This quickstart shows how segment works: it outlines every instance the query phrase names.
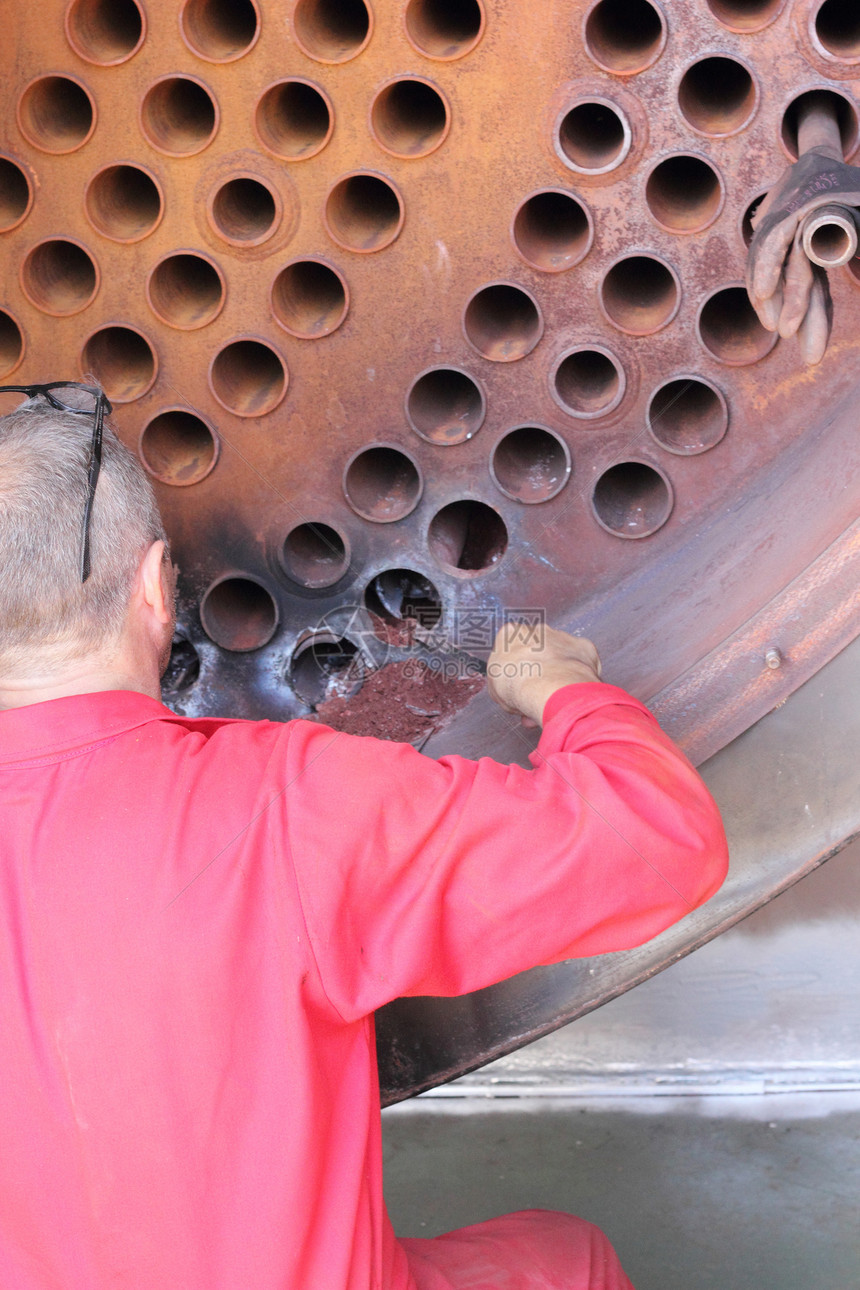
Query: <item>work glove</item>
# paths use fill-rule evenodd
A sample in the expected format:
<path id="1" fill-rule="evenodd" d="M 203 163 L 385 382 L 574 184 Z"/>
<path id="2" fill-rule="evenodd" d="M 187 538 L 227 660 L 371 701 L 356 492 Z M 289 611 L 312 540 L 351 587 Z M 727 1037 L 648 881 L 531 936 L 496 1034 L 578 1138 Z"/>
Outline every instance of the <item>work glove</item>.
<path id="1" fill-rule="evenodd" d="M 808 364 L 818 363 L 826 350 L 832 324 L 832 305 L 825 271 L 810 262 L 801 245 L 801 226 L 806 216 L 819 207 L 832 204 L 860 208 L 860 170 L 813 148 L 787 169 L 780 181 L 770 190 L 753 219 L 754 235 L 748 254 L 746 279 L 749 298 L 763 326 L 785 338 L 798 334 L 804 361 Z"/>

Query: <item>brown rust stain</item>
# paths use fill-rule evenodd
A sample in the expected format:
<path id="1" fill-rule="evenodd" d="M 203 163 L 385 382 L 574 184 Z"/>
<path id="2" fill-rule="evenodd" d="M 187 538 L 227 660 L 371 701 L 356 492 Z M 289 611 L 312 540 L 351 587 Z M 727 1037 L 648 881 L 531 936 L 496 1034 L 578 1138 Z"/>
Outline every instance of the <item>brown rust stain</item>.
<path id="1" fill-rule="evenodd" d="M 428 661 L 418 657 L 389 663 L 367 677 L 357 695 L 333 697 L 317 707 L 316 717 L 333 728 L 349 734 L 369 736 L 410 743 L 422 742 L 450 724 L 476 693 L 484 688 L 483 677 L 447 675 L 444 668 L 434 666 Z"/>
<path id="2" fill-rule="evenodd" d="M 260 678 L 284 677 L 296 639 L 331 611 L 362 604 L 365 587 L 384 568 L 413 567 L 437 583 L 447 622 L 462 608 L 541 607 L 552 622 L 594 629 L 610 672 L 617 659 L 630 686 L 668 685 L 736 631 L 820 554 L 849 521 L 850 500 L 779 506 L 787 461 L 818 435 L 833 478 L 855 479 L 857 452 L 824 433 L 858 381 L 856 331 L 860 294 L 847 269 L 830 275 L 836 314 L 834 340 L 820 368 L 803 369 L 795 341 L 782 341 L 761 361 L 733 368 L 706 351 L 697 334 L 697 314 L 711 291 L 743 281 L 746 251 L 740 225 L 750 202 L 785 168 L 781 131 L 784 106 L 820 76 L 857 104 L 858 68 L 821 60 L 809 40 L 810 0 L 739 40 L 696 0 L 674 0 L 665 49 L 638 71 L 625 62 L 625 31 L 602 33 L 625 67 L 623 76 L 600 68 L 582 35 L 591 0 L 555 1 L 538 22 L 529 7 L 486 2 L 484 34 L 456 60 L 429 59 L 406 40 L 402 2 L 375 7 L 372 39 L 343 64 L 329 65 L 297 47 L 276 0 L 259 0 L 260 36 L 241 58 L 206 61 L 180 40 L 173 2 L 151 0 L 144 43 L 123 62 L 87 62 L 74 53 L 65 35 L 66 0 L 10 7 L 0 99 L 0 150 L 30 178 L 36 199 L 22 221 L 2 235 L 7 263 L 18 267 L 38 242 L 57 237 L 83 245 L 100 268 L 100 289 L 77 314 L 54 318 L 27 298 L 14 271 L 4 279 L 0 308 L 20 326 L 25 353 L 4 379 L 32 382 L 78 374 L 85 339 L 109 324 L 143 333 L 159 362 L 153 388 L 116 409 L 116 424 L 131 448 L 154 417 L 177 405 L 204 419 L 221 441 L 220 459 L 208 478 L 180 489 L 159 484 L 159 496 L 183 562 L 183 603 L 197 602 L 213 579 L 232 571 L 257 576 L 277 601 L 281 625 L 270 645 L 240 658 L 209 650 L 198 694 L 220 695 L 271 695 Z M 390 80 L 422 74 L 451 104 L 451 132 L 427 157 L 395 157 L 381 151 L 368 126 L 367 107 Z M 543 273 L 519 255 L 510 231 L 522 203 L 545 189 L 570 192 L 593 216 L 594 244 L 581 262 L 561 273 Z M 632 254 L 664 259 L 681 281 L 678 316 L 651 336 L 627 337 L 600 311 L 600 287 L 614 261 Z M 685 68 L 717 51 L 746 63 L 759 97 L 750 122 L 734 134 L 698 134 L 680 113 L 676 88 Z M 724 440 L 701 454 L 675 456 L 646 429 L 650 400 L 663 382 L 686 374 L 716 383 L 730 407 Z M 371 254 L 344 250 L 326 232 L 324 208 L 333 185 L 357 170 L 377 174 L 402 195 L 406 218 L 395 242 Z M 629 542 L 599 528 L 591 505 L 594 482 L 616 463 L 641 460 L 670 478 L 676 502 L 667 522 L 649 537 Z M 289 165 L 271 152 L 253 122 L 262 89 L 292 76 L 319 85 L 333 105 L 334 129 L 316 155 Z M 726 204 L 711 226 L 694 233 L 669 232 L 652 218 L 643 194 L 652 166 L 676 154 L 706 157 L 725 184 Z M 501 493 L 488 470 L 494 446 L 514 427 L 544 426 L 568 444 L 573 474 L 556 497 L 531 507 Z M 353 513 L 343 496 L 343 470 L 356 451 L 381 440 L 413 456 L 425 486 L 413 512 L 389 525 Z M 82 82 L 96 103 L 96 127 L 86 143 L 60 155 L 28 140 L 16 124 L 18 101 L 41 67 Z M 411 429 L 403 405 L 418 374 L 438 365 L 463 370 L 487 393 L 486 419 L 466 443 L 426 442 Z M 511 282 L 535 298 L 545 330 L 526 357 L 500 364 L 477 353 L 463 331 L 463 312 L 474 293 L 496 281 Z M 152 86 L 168 74 L 202 81 L 218 108 L 218 131 L 196 155 L 174 156 L 148 143 L 137 116 Z M 350 305 L 342 324 L 328 335 L 302 340 L 286 333 L 271 310 L 270 289 L 287 262 L 325 260 L 345 281 Z M 148 235 L 128 245 L 103 236 L 92 223 L 82 196 L 94 174 L 116 164 L 151 172 L 164 194 L 164 216 Z M 250 334 L 280 354 L 290 375 L 283 403 L 264 416 L 237 416 L 217 403 L 208 373 L 223 348 Z M 204 326 L 184 330 L 154 316 L 144 286 L 155 265 L 177 253 L 207 255 L 224 275 L 225 307 Z M 574 172 L 554 148 L 555 123 L 577 101 L 603 98 L 631 127 L 630 153 L 601 174 Z M 627 378 L 625 397 L 606 417 L 573 417 L 553 396 L 553 373 L 566 350 L 596 344 L 614 353 Z M 505 554 L 483 570 L 461 569 L 427 541 L 434 515 L 457 500 L 496 508 L 510 536 Z M 333 524 L 350 548 L 344 578 L 333 589 L 300 588 L 286 576 L 277 550 L 297 523 Z M 216 191 L 239 170 L 273 192 L 280 215 L 252 246 L 227 241 L 206 216 Z M 649 640 L 668 644 L 632 657 L 626 642 L 640 634 L 645 615 Z M 809 620 L 802 627 L 818 643 L 818 624 Z M 696 538 L 713 532 L 709 551 Z"/>

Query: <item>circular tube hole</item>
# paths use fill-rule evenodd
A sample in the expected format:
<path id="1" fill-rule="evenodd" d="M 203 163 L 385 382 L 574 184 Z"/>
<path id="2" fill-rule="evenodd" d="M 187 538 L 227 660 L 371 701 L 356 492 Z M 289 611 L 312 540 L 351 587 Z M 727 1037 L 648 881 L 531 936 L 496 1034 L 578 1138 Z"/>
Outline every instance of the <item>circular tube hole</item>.
<path id="1" fill-rule="evenodd" d="M 0 232 L 10 231 L 25 219 L 32 205 L 33 195 L 30 181 L 24 170 L 9 158 L 0 157 Z"/>
<path id="2" fill-rule="evenodd" d="M 666 42 L 665 22 L 659 10 L 647 0 L 600 0 L 590 11 L 584 25 L 585 46 L 592 59 L 604 70 L 623 75 L 631 75 L 648 67 L 658 58 Z"/>
<path id="3" fill-rule="evenodd" d="M 656 165 L 649 176 L 645 188 L 646 203 L 655 221 L 667 231 L 683 234 L 698 232 L 709 226 L 719 216 L 724 200 L 724 191 L 720 176 L 708 162 L 696 156 L 681 154 L 667 158 Z"/>
<path id="4" fill-rule="evenodd" d="M 544 327 L 543 320 L 536 302 L 528 292 L 512 284 L 503 282 L 489 285 L 479 290 L 472 296 L 465 309 L 463 323 L 464 332 L 468 341 L 484 357 L 497 362 L 508 362 L 518 360 L 532 351 L 542 336 Z"/>
<path id="5" fill-rule="evenodd" d="M 673 504 L 673 494 L 667 478 L 655 468 L 640 461 L 629 461 L 614 465 L 604 472 L 597 481 L 592 496 L 592 508 L 598 522 L 609 532 L 619 537 L 632 539 L 646 537 L 661 527 L 669 517 Z"/>
<path id="6" fill-rule="evenodd" d="M 475 380 L 460 369 L 443 367 L 430 368 L 415 379 L 406 397 L 406 414 L 410 424 L 417 434 L 429 442 L 443 446 L 458 444 L 470 439 L 482 425 L 486 411 L 486 402 L 483 392 Z"/>
<path id="7" fill-rule="evenodd" d="M 95 64 L 110 65 L 120 63 L 132 56 L 142 43 L 145 32 L 143 14 L 135 0 L 74 0 L 67 11 L 65 22 L 66 35 L 74 50 L 84 59 Z"/>
<path id="8" fill-rule="evenodd" d="M 83 145 L 91 135 L 95 125 L 95 105 L 89 93 L 79 82 L 63 76 L 49 75 L 34 81 L 23 93 L 18 104 L 18 121 L 20 129 L 29 142 L 41 150 L 53 154 L 64 154 L 75 150 Z"/>
<path id="9" fill-rule="evenodd" d="M 608 351 L 600 347 L 577 347 L 564 355 L 556 366 L 551 381 L 551 392 L 561 408 L 570 415 L 583 419 L 593 419 L 608 415 L 619 405 L 625 393 L 626 379 L 623 369 L 617 359 Z"/>
<path id="10" fill-rule="evenodd" d="M 0 377 L 5 377 L 17 367 L 23 357 L 24 347 L 23 335 L 16 321 L 5 311 L 0 308 Z"/>
<path id="11" fill-rule="evenodd" d="M 404 216 L 402 200 L 392 183 L 373 174 L 357 173 L 346 177 L 335 184 L 326 201 L 324 217 L 327 228 L 333 239 L 346 249 L 361 253 L 375 252 L 388 246 L 396 239 L 402 227 Z"/>
<path id="12" fill-rule="evenodd" d="M 180 76 L 168 76 L 157 81 L 147 92 L 142 101 L 140 112 L 141 129 L 154 148 L 171 156 L 188 156 L 200 152 L 211 142 L 217 130 L 219 115 L 217 104 L 206 88 L 197 80 Z"/>
<path id="13" fill-rule="evenodd" d="M 854 0 L 824 0 L 814 18 L 813 31 L 816 42 L 824 53 L 844 62 L 860 62 L 860 12 Z"/>
<path id="14" fill-rule="evenodd" d="M 543 427 L 529 425 L 515 428 L 506 434 L 496 445 L 490 463 L 490 472 L 496 484 L 509 497 L 522 503 L 538 503 L 546 501 L 557 495 L 565 485 L 571 473 L 571 458 L 567 446 L 559 436 Z"/>
<path id="15" fill-rule="evenodd" d="M 593 226 L 588 210 L 575 198 L 561 190 L 546 190 L 534 194 L 523 202 L 515 215 L 512 228 L 513 241 L 522 258 L 533 267 L 544 272 L 561 272 L 578 264 L 587 254 L 593 240 Z"/>
<path id="16" fill-rule="evenodd" d="M 151 309 L 161 321 L 179 330 L 193 330 L 207 325 L 217 317 L 224 305 L 226 291 L 223 277 L 219 269 L 208 259 L 197 253 L 181 252 L 164 257 L 152 270 L 147 281 L 147 296 Z"/>
<path id="17" fill-rule="evenodd" d="M 281 548 L 281 563 L 288 576 L 299 585 L 311 589 L 325 588 L 333 585 L 341 579 L 348 569 L 349 557 L 347 542 L 343 535 L 329 525 L 318 522 L 306 522 L 294 526 L 288 533 Z"/>
<path id="18" fill-rule="evenodd" d="M 298 0 L 293 17 L 295 39 L 307 55 L 316 60 L 327 63 L 340 63 L 355 57 L 364 47 L 369 40 L 372 28 L 371 13 L 364 0 Z"/>
<path id="19" fill-rule="evenodd" d="M 279 617 L 277 604 L 270 592 L 257 580 L 247 576 L 228 576 L 214 582 L 205 592 L 200 605 L 200 616 L 203 629 L 212 641 L 223 648 L 235 652 L 248 652 L 262 647 L 270 641 L 277 627 Z"/>
<path id="20" fill-rule="evenodd" d="M 381 90 L 373 102 L 370 119 L 372 132 L 380 146 L 395 156 L 409 158 L 425 156 L 439 147 L 447 135 L 450 124 L 450 115 L 447 103 L 440 93 L 426 81 L 410 78 L 396 81 Z"/>
<path id="21" fill-rule="evenodd" d="M 621 165 L 629 153 L 632 142 L 632 132 L 627 118 L 616 105 L 602 99 L 589 99 L 575 104 L 560 117 L 556 125 L 554 141 L 557 155 L 571 169 L 584 175 L 600 175 L 611 171 Z"/>
<path id="22" fill-rule="evenodd" d="M 272 310 L 276 319 L 290 334 L 300 338 L 315 339 L 329 335 L 343 323 L 348 311 L 348 291 L 345 281 L 337 271 L 323 261 L 312 259 L 294 261 L 284 267 L 274 280 L 271 295 Z"/>
<path id="23" fill-rule="evenodd" d="M 174 635 L 167 667 L 161 679 L 161 687 L 164 694 L 171 697 L 176 696 L 187 690 L 199 679 L 200 669 L 200 661 L 198 653 L 194 645 L 178 632 Z"/>
<path id="24" fill-rule="evenodd" d="M 198 483 L 213 470 L 219 454 L 219 444 L 211 428 L 197 415 L 183 408 L 170 408 L 157 415 L 145 425 L 140 437 L 139 454 L 148 471 L 161 482 L 173 486 L 186 486 Z"/>
<path id="25" fill-rule="evenodd" d="M 710 10 L 717 20 L 732 31 L 739 32 L 752 32 L 762 29 L 774 20 L 784 8 L 786 0 L 706 0 Z"/>
<path id="26" fill-rule="evenodd" d="M 754 234 L 753 223 L 753 219 L 762 201 L 767 195 L 768 190 L 766 189 L 757 194 L 749 204 L 744 212 L 741 222 L 741 236 L 746 247 L 750 247 Z"/>
<path id="27" fill-rule="evenodd" d="M 405 14 L 406 35 L 415 48 L 428 57 L 439 60 L 450 60 L 460 58 L 472 50 L 481 38 L 484 26 L 484 12 L 479 0 L 409 0 Z"/>
<path id="28" fill-rule="evenodd" d="M 124 164 L 110 165 L 95 174 L 87 186 L 85 197 L 85 209 L 91 224 L 103 235 L 115 241 L 127 243 L 141 240 L 156 228 L 163 215 L 163 198 L 157 183 L 147 172 L 135 166 Z"/>
<path id="29" fill-rule="evenodd" d="M 217 400 L 229 411 L 240 417 L 257 417 L 270 413 L 284 398 L 288 384 L 288 372 L 284 361 L 268 344 L 247 338 L 230 342 L 216 355 L 211 364 L 209 376 L 210 386 Z"/>
<path id="30" fill-rule="evenodd" d="M 250 50 L 258 38 L 260 27 L 259 14 L 255 0 L 186 0 L 180 14 L 180 28 L 183 38 L 192 50 L 205 60 L 213 62 L 226 62 L 238 59 Z"/>
<path id="31" fill-rule="evenodd" d="M 157 371 L 157 360 L 153 348 L 141 333 L 129 327 L 112 325 L 102 328 L 91 335 L 83 346 L 80 363 L 82 372 L 92 375 L 111 401 L 121 403 L 133 401 L 147 392 L 154 382 Z"/>
<path id="32" fill-rule="evenodd" d="M 791 158 L 796 161 L 798 154 L 798 118 L 800 110 L 811 101 L 825 104 L 833 110 L 838 122 L 843 150 L 845 157 L 850 156 L 856 148 L 858 137 L 858 118 L 856 109 L 850 101 L 840 93 L 830 90 L 812 90 L 800 95 L 790 103 L 784 114 L 781 127 L 781 136 L 784 147 Z"/>
<path id="33" fill-rule="evenodd" d="M 699 334 L 703 344 L 710 354 L 721 362 L 733 366 L 749 365 L 762 359 L 772 350 L 778 339 L 777 333 L 766 330 L 759 321 L 743 286 L 734 286 L 718 290 L 702 306 L 698 321 Z"/>
<path id="34" fill-rule="evenodd" d="M 258 245 L 271 237 L 275 230 L 280 217 L 280 202 L 274 191 L 266 183 L 247 175 L 242 175 L 229 180 L 220 186 L 210 198 L 209 207 L 210 221 L 220 236 L 231 245 L 242 246 Z"/>
<path id="35" fill-rule="evenodd" d="M 700 378 L 680 376 L 666 382 L 657 389 L 651 399 L 647 414 L 648 428 L 657 442 L 668 451 L 677 455 L 695 455 L 713 448 L 724 436 L 728 427 L 728 410 L 725 398 L 716 387 Z"/>
<path id="36" fill-rule="evenodd" d="M 437 625 L 442 616 L 442 605 L 438 590 L 428 578 L 414 570 L 401 568 L 383 570 L 371 580 L 364 593 L 364 604 L 370 615 L 375 636 L 392 645 L 406 647 L 414 643 L 416 628 L 427 632 Z"/>
<path id="37" fill-rule="evenodd" d="M 52 239 L 40 243 L 28 253 L 21 266 L 21 286 L 29 301 L 42 312 L 57 316 L 72 315 L 86 308 L 95 297 L 99 284 L 99 274 L 96 264 L 84 248 L 77 243 L 62 239 Z"/>
<path id="38" fill-rule="evenodd" d="M 693 64 L 684 75 L 679 85 L 678 98 L 680 110 L 690 126 L 699 133 L 712 137 L 722 137 L 736 133 L 749 123 L 756 109 L 758 96 L 756 86 L 748 69 L 737 60 L 723 56 L 709 56 Z"/>
<path id="39" fill-rule="evenodd" d="M 428 543 L 431 553 L 440 565 L 452 572 L 478 573 L 493 566 L 503 556 L 508 544 L 507 527 L 498 512 L 485 503 L 470 499 L 464 499 L 445 505 L 431 520 L 428 532 Z"/>
<path id="40" fill-rule="evenodd" d="M 357 645 L 347 638 L 326 630 L 313 633 L 298 644 L 292 656 L 287 673 L 289 684 L 298 697 L 312 709 L 332 698 L 350 696 L 359 690 L 365 678 L 367 669 Z"/>
<path id="41" fill-rule="evenodd" d="M 380 523 L 394 522 L 403 518 L 412 512 L 420 499 L 423 489 L 423 482 L 414 461 L 401 450 L 385 445 L 376 445 L 360 451 L 353 456 L 345 469 L 343 483 L 344 493 L 349 504 L 363 518 Z"/>
<path id="42" fill-rule="evenodd" d="M 649 256 L 633 255 L 618 261 L 606 274 L 600 289 L 601 305 L 608 319 L 621 330 L 633 335 L 652 334 L 668 324 L 677 312 L 680 300 L 680 287 L 674 272 L 662 261 Z"/>
<path id="43" fill-rule="evenodd" d="M 311 157 L 319 153 L 329 140 L 333 129 L 333 109 L 328 97 L 315 85 L 305 80 L 294 78 L 274 84 L 260 97 L 255 114 L 255 127 L 260 140 L 269 151 L 282 159 L 296 161 Z"/>

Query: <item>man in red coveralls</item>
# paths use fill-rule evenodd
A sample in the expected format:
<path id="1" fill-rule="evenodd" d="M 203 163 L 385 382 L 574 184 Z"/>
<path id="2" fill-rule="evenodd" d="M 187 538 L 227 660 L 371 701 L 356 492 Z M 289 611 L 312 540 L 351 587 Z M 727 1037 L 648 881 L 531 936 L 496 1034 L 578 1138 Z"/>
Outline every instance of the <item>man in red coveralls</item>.
<path id="1" fill-rule="evenodd" d="M 398 995 L 454 994 L 478 989 L 530 966 L 639 945 L 712 895 L 726 873 L 725 839 L 716 808 L 695 772 L 637 700 L 599 680 L 597 655 L 590 643 L 548 629 L 537 677 L 502 640 L 491 663 L 491 693 L 503 708 L 544 725 L 532 770 L 448 757 L 435 762 L 405 745 L 343 735 L 308 720 L 278 723 L 178 718 L 160 704 L 159 681 L 173 629 L 173 577 L 152 492 L 134 457 L 106 430 L 99 476 L 102 396 L 41 387 L 21 409 L 0 420 L 0 941 L 2 1064 L 0 1107 L 0 1286 L 5 1290 L 429 1290 L 619 1289 L 630 1285 L 603 1233 L 572 1216 L 540 1212 L 508 1216 L 432 1240 L 395 1240 L 383 1204 L 373 1011 Z"/>

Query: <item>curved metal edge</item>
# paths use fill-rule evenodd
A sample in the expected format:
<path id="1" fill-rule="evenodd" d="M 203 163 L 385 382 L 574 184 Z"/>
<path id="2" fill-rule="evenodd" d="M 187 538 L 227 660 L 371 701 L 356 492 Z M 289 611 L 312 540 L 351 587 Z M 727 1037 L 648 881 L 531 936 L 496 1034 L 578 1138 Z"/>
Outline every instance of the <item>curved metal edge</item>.
<path id="1" fill-rule="evenodd" d="M 792 692 L 857 637 L 860 627 L 860 520 L 846 531 L 764 608 L 695 665 L 646 702 L 663 727 L 679 744 L 695 765 L 704 762 L 784 699 L 787 685 Z"/>
<path id="2" fill-rule="evenodd" d="M 713 900 L 655 939 L 633 950 L 539 968 L 460 999 L 398 999 L 377 1014 L 377 1041 L 383 1106 L 391 1104 L 462 1075 L 576 1019 L 652 976 L 728 929 L 820 865 L 860 833 L 860 640 L 855 640 L 793 695 L 707 762 L 701 770 L 723 813 L 732 855 L 729 878 Z"/>

